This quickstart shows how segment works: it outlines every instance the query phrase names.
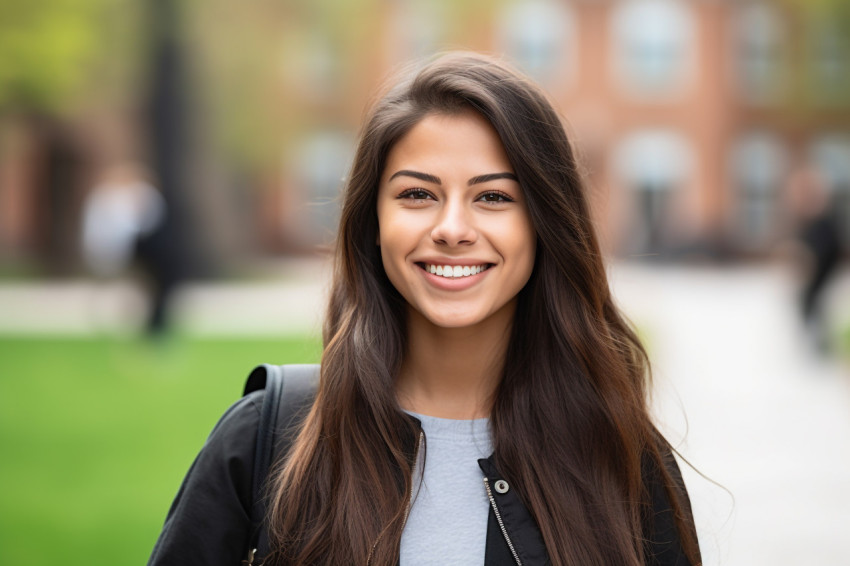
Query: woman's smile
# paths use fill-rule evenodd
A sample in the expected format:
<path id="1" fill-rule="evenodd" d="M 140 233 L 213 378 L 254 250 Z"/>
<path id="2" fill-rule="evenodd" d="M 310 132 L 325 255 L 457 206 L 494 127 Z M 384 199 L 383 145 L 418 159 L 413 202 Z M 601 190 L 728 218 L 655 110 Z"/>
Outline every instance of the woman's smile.
<path id="1" fill-rule="evenodd" d="M 428 283 L 437 289 L 453 292 L 457 292 L 472 288 L 484 279 L 488 270 L 493 264 L 489 263 L 470 263 L 460 264 L 415 262 L 416 267 L 421 271 L 422 275 Z"/>

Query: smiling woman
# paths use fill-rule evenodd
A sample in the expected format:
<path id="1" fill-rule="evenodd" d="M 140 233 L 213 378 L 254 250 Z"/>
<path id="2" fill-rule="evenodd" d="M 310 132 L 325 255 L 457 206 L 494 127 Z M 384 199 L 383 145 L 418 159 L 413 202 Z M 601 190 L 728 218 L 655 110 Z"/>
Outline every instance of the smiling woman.
<path id="1" fill-rule="evenodd" d="M 320 381 L 313 405 L 267 483 L 270 505 L 266 526 L 271 544 L 265 565 L 578 565 L 683 566 L 701 563 L 687 494 L 669 444 L 652 424 L 646 404 L 648 362 L 642 346 L 613 303 L 574 155 L 557 114 L 537 87 L 500 62 L 477 54 L 448 54 L 405 74 L 369 112 L 346 186 L 337 244 L 334 280 L 325 325 Z M 205 446 L 200 465 L 192 468 L 150 563 L 237 564 L 250 528 L 251 438 L 256 436 L 259 395 L 234 407 Z"/>

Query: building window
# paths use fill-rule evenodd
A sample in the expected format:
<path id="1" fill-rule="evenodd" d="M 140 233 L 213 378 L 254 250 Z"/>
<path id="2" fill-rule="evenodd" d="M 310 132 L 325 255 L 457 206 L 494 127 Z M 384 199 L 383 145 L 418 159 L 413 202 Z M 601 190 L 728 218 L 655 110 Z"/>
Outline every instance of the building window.
<path id="1" fill-rule="evenodd" d="M 407 62 L 413 59 L 424 58 L 432 54 L 438 50 L 440 45 L 445 39 L 445 24 L 451 17 L 451 13 L 446 13 L 444 3 L 436 2 L 416 2 L 404 0 L 392 3 L 388 29 L 388 43 L 384 54 L 387 58 L 387 63 L 391 66 Z"/>
<path id="2" fill-rule="evenodd" d="M 764 132 L 752 132 L 742 136 L 732 145 L 730 157 L 731 182 L 736 202 L 733 231 L 738 244 L 744 251 L 753 252 L 763 251 L 772 243 L 777 235 L 778 226 L 780 219 L 779 200 L 780 192 L 787 174 L 787 152 L 784 145 L 776 135 Z"/>
<path id="3" fill-rule="evenodd" d="M 822 17 L 815 20 L 809 28 L 808 41 L 810 52 L 810 88 L 817 101 L 829 105 L 847 105 L 850 91 L 850 41 L 842 31 L 840 23 Z"/>
<path id="4" fill-rule="evenodd" d="M 693 75 L 694 65 L 696 28 L 691 8 L 688 4 L 671 0 L 628 0 L 617 4 L 612 14 L 613 63 L 612 67 L 616 81 L 630 96 L 655 101 L 667 101 L 680 95 Z"/>
<path id="5" fill-rule="evenodd" d="M 499 51 L 537 81 L 549 87 L 571 82 L 576 77 L 578 43 L 576 21 L 571 7 L 564 3 L 551 0 L 533 0 L 508 3 L 502 10 L 497 22 L 496 41 Z"/>
<path id="6" fill-rule="evenodd" d="M 788 33 L 783 20 L 775 7 L 765 2 L 751 2 L 739 6 L 731 12 L 733 45 L 732 50 L 734 81 L 738 94 L 745 102 L 755 105 L 769 104 L 782 98 L 787 84 L 787 53 Z"/>
<path id="7" fill-rule="evenodd" d="M 690 181 L 694 164 L 694 155 L 691 147 L 685 137 L 674 131 L 662 130 L 643 130 L 628 135 L 615 147 L 612 163 L 615 181 L 626 190 L 626 196 L 631 202 L 631 211 L 628 215 L 627 241 L 620 246 L 625 252 L 635 254 L 660 253 L 671 251 L 677 244 L 674 232 L 674 223 L 676 196 Z"/>

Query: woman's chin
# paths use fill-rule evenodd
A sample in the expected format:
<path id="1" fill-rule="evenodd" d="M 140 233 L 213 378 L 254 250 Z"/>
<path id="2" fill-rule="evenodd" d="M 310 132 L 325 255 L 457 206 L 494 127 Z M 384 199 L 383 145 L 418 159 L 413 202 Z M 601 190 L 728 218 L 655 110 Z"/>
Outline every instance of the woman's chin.
<path id="1" fill-rule="evenodd" d="M 423 318 L 435 327 L 447 329 L 460 329 L 472 327 L 478 325 L 488 317 L 484 314 L 473 312 L 456 312 L 431 312 L 421 313 Z"/>

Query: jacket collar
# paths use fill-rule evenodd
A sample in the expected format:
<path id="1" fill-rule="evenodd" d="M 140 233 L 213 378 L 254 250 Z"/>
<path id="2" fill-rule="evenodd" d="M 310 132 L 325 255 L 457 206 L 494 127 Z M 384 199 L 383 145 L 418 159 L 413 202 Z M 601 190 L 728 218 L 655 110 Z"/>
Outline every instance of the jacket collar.
<path id="1" fill-rule="evenodd" d="M 549 565 L 549 560 L 541 534 L 536 522 L 522 501 L 518 491 L 499 471 L 495 463 L 494 453 L 487 458 L 478 459 L 478 463 L 489 488 L 488 496 L 492 496 L 490 516 L 488 520 L 486 566 L 514 565 L 516 561 L 509 549 L 508 540 L 511 544 L 523 566 Z M 420 419 L 406 413 L 419 430 L 422 431 Z"/>

